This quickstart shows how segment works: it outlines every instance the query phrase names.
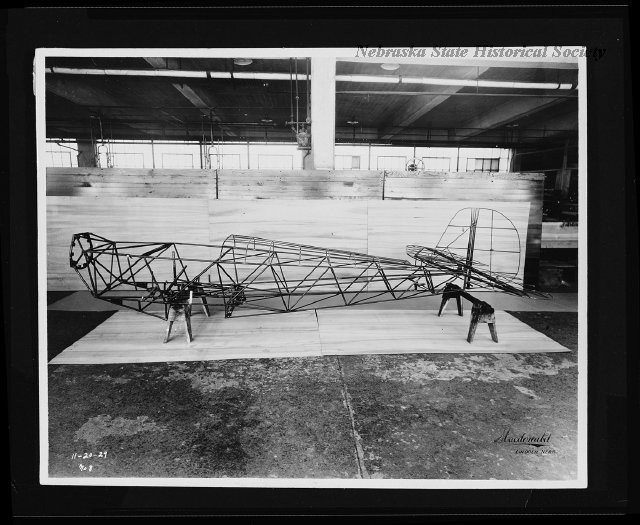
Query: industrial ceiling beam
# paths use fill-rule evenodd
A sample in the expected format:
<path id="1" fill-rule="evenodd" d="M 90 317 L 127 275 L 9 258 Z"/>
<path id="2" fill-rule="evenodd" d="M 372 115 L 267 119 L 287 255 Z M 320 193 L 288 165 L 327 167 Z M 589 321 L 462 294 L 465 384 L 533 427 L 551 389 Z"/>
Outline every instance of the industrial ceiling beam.
<path id="1" fill-rule="evenodd" d="M 166 59 L 161 57 L 144 57 L 144 60 L 148 63 L 155 69 L 167 69 L 168 65 Z"/>
<path id="2" fill-rule="evenodd" d="M 182 83 L 172 83 L 172 86 L 192 104 L 204 114 L 209 116 L 210 112 L 210 109 L 208 105 L 191 87 L 186 84 Z M 217 121 L 222 120 L 211 110 L 213 120 Z"/>
<path id="3" fill-rule="evenodd" d="M 210 116 L 213 121 L 221 121 L 221 119 L 211 107 L 212 105 L 206 102 L 189 86 L 182 82 L 180 83 L 172 83 L 172 86 L 185 98 L 205 115 Z M 155 57 L 147 57 L 143 59 L 156 69 L 163 71 L 168 71 L 161 68 L 166 68 L 167 64 L 163 58 Z M 236 136 L 236 133 L 223 126 L 224 131 L 231 136 Z"/>
<path id="4" fill-rule="evenodd" d="M 102 90 L 63 78 L 57 77 L 47 78 L 46 86 L 46 90 L 78 106 L 85 106 L 89 105 L 97 107 L 107 106 L 117 104 L 119 101 Z M 144 126 L 133 123 L 126 123 L 128 127 L 142 132 L 150 135 Z M 181 124 L 180 120 L 165 113 L 168 117 L 176 120 Z"/>
<path id="5" fill-rule="evenodd" d="M 442 89 L 442 94 L 435 96 L 426 102 L 423 99 L 415 98 L 408 101 L 398 110 L 390 123 L 382 129 L 380 134 L 381 138 L 385 140 L 391 138 L 398 133 L 398 128 L 407 127 L 419 119 L 450 98 L 450 94 L 455 93 L 463 89 L 463 86 L 448 86 Z M 465 81 L 477 78 L 490 68 L 483 67 L 469 72 L 463 75 Z"/>
<path id="6" fill-rule="evenodd" d="M 527 133 L 540 128 L 544 129 L 544 137 L 555 137 L 559 135 L 563 135 L 569 133 L 577 133 L 578 129 L 578 113 L 576 111 L 557 115 L 544 120 L 544 122 L 533 123 L 524 127 L 519 130 L 519 133 Z"/>
<path id="7" fill-rule="evenodd" d="M 467 92 L 447 92 L 447 96 L 463 96 L 471 97 L 475 96 L 484 97 L 511 97 L 515 98 L 522 97 L 564 98 L 578 98 L 578 94 L 570 94 L 562 95 L 552 92 L 541 94 L 537 92 L 521 93 L 502 92 L 498 93 L 494 92 L 481 92 L 477 91 Z M 341 95 L 364 96 L 376 95 L 381 96 L 385 95 L 398 96 L 424 97 L 427 96 L 437 96 L 442 95 L 442 92 L 432 91 L 420 91 L 366 90 L 337 90 L 336 94 Z"/>
<path id="8" fill-rule="evenodd" d="M 55 75 L 47 78 L 46 83 L 46 90 L 55 94 L 77 105 L 84 106 L 90 105 L 99 107 L 118 104 L 120 102 L 114 97 L 102 90 L 68 77 Z"/>
<path id="9" fill-rule="evenodd" d="M 55 76 L 47 78 L 46 85 L 47 90 L 79 106 L 88 106 L 96 108 L 100 111 L 104 108 L 112 108 L 118 105 L 120 101 L 103 90 L 78 81 L 55 75 Z M 175 122 L 180 125 L 184 125 L 183 121 L 177 117 L 161 109 L 160 108 L 159 113 L 163 114 L 166 118 Z M 118 111 L 110 110 L 113 115 L 117 117 Z"/>
<path id="10" fill-rule="evenodd" d="M 460 141 L 466 138 L 481 134 L 487 131 L 510 123 L 523 117 L 531 115 L 554 106 L 564 101 L 562 98 L 557 99 L 543 98 L 520 98 L 503 103 L 485 113 L 472 118 L 461 124 L 456 134 L 455 140 Z"/>
<path id="11" fill-rule="evenodd" d="M 578 70 L 578 65 L 577 61 L 557 61 L 533 60 L 529 61 L 505 59 L 461 58 L 456 58 L 434 57 L 427 56 L 418 58 L 402 57 L 373 58 L 363 57 L 337 57 L 337 62 L 365 63 L 378 64 L 391 62 L 401 64 L 447 66 L 488 67 L 538 69 L 559 69 Z"/>
<path id="12" fill-rule="evenodd" d="M 443 86 L 504 88 L 521 89 L 533 89 L 537 90 L 548 89 L 568 90 L 575 89 L 576 85 L 566 82 L 526 82 L 506 80 L 486 80 L 466 78 L 419 77 L 398 75 L 344 74 L 334 76 L 336 82 L 372 83 L 381 84 L 409 84 Z M 162 70 L 100 69 L 49 67 L 45 72 L 61 75 L 118 76 L 168 77 L 200 79 L 278 80 L 290 81 L 291 77 L 289 73 L 263 72 L 196 71 L 180 70 Z M 475 68 L 466 75 L 470 77 L 476 76 L 479 69 L 484 70 L 489 68 Z M 306 76 L 299 74 L 293 76 L 299 80 L 306 80 Z"/>

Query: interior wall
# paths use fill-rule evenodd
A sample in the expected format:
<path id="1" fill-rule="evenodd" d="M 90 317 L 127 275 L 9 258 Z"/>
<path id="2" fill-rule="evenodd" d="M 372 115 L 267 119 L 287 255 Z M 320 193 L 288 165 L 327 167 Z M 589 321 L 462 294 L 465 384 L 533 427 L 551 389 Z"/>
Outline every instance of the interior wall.
<path id="1" fill-rule="evenodd" d="M 456 211 L 466 207 L 483 207 L 496 209 L 511 219 L 519 232 L 526 258 L 524 277 L 533 270 L 536 274 L 539 255 L 542 209 L 542 177 L 537 174 L 509 174 L 394 172 L 357 170 L 333 171 L 272 170 L 157 170 L 77 168 L 48 168 L 47 173 L 47 254 L 48 286 L 50 290 L 82 290 L 81 282 L 69 265 L 69 244 L 73 233 L 89 231 L 117 241 L 169 241 L 217 244 L 230 234 L 244 234 L 405 259 L 406 244 L 434 245 Z"/>

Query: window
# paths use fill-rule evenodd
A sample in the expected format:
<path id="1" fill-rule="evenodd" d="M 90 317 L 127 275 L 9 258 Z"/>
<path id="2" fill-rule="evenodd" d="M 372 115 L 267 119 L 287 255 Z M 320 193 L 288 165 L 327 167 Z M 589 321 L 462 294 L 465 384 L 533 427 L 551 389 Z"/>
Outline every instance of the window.
<path id="1" fill-rule="evenodd" d="M 499 158 L 467 158 L 467 171 L 495 172 L 499 171 Z"/>
<path id="2" fill-rule="evenodd" d="M 450 171 L 450 167 L 451 157 L 423 157 L 422 159 L 424 163 L 424 169 L 428 171 Z"/>
<path id="3" fill-rule="evenodd" d="M 47 151 L 47 166 L 52 167 L 73 167 L 71 156 L 71 152 Z"/>
<path id="4" fill-rule="evenodd" d="M 128 141 L 114 140 L 109 143 L 109 149 L 111 157 L 110 161 L 113 167 L 118 168 L 154 168 L 153 151 L 150 141 Z"/>
<path id="5" fill-rule="evenodd" d="M 77 156 L 78 154 L 76 142 L 67 142 L 65 145 L 60 143 L 62 139 L 51 141 L 47 141 L 46 146 L 46 167 L 77 167 Z"/>
<path id="6" fill-rule="evenodd" d="M 344 155 L 335 155 L 335 169 L 339 170 L 360 169 L 360 156 Z"/>
<path id="7" fill-rule="evenodd" d="M 162 168 L 194 168 L 193 155 L 191 154 L 167 153 L 162 153 Z"/>
<path id="8" fill-rule="evenodd" d="M 241 167 L 240 162 L 240 154 L 210 154 L 210 165 L 211 169 L 238 169 Z"/>
<path id="9" fill-rule="evenodd" d="M 394 156 L 377 156 L 377 169 L 404 171 L 406 168 L 406 157 Z"/>
<path id="10" fill-rule="evenodd" d="M 113 166 L 117 168 L 144 168 L 144 153 L 113 153 Z"/>
<path id="11" fill-rule="evenodd" d="M 173 141 L 154 141 L 153 146 L 153 155 L 154 159 L 153 166 L 158 169 L 162 168 L 179 169 L 200 169 L 202 165 L 201 150 L 201 145 L 195 142 Z"/>
<path id="12" fill-rule="evenodd" d="M 293 169 L 293 155 L 278 155 L 260 154 L 258 157 L 258 169 Z"/>

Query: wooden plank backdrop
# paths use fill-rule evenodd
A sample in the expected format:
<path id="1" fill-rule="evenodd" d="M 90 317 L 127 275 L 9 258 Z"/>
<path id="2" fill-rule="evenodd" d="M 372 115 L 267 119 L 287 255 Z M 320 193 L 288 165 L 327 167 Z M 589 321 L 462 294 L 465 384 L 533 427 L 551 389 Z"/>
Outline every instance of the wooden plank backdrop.
<path id="1" fill-rule="evenodd" d="M 169 198 L 204 198 L 212 191 L 215 198 L 215 172 L 210 170 L 187 169 L 183 170 L 169 169 L 120 169 L 82 168 L 47 168 L 47 196 L 108 197 L 123 197 L 127 198 L 146 197 Z"/>
<path id="2" fill-rule="evenodd" d="M 314 170 L 167 170 L 76 168 L 47 168 L 47 218 L 48 284 L 50 290 L 81 289 L 80 281 L 68 265 L 69 242 L 73 233 L 89 231 L 121 241 L 132 240 L 220 243 L 228 234 L 235 233 L 404 258 L 405 245 L 411 243 L 429 245 L 437 230 L 439 236 L 455 211 L 471 205 L 498 209 L 513 221 L 525 239 L 523 214 L 527 215 L 525 281 L 536 282 L 541 234 L 543 179 L 542 174 L 392 172 L 357 170 L 334 171 Z"/>
<path id="3" fill-rule="evenodd" d="M 282 201 L 273 199 L 253 201 L 239 200 L 210 200 L 209 206 L 210 242 L 219 244 L 230 233 L 252 236 L 329 248 L 344 249 L 363 253 L 367 253 L 367 201 L 288 200 Z"/>
<path id="4" fill-rule="evenodd" d="M 542 227 L 542 214 L 544 175 L 540 173 L 490 173 L 476 172 L 454 173 L 404 172 L 388 171 L 384 173 L 384 200 L 442 200 L 479 201 L 486 202 L 488 208 L 493 201 L 510 202 L 530 202 L 526 245 L 525 282 L 536 283 L 540 254 Z"/>
<path id="5" fill-rule="evenodd" d="M 208 211 L 206 199 L 123 198 L 106 197 L 47 197 L 47 265 L 49 290 L 73 290 L 84 289 L 80 279 L 69 265 L 69 247 L 73 233 L 91 232 L 112 240 L 123 241 L 165 242 L 169 240 L 191 243 L 208 243 Z M 210 249 L 198 254 L 209 258 Z"/>
<path id="6" fill-rule="evenodd" d="M 210 243 L 220 244 L 231 233 L 334 249 L 339 249 L 367 253 L 367 206 L 371 201 L 335 200 L 219 200 L 209 200 Z M 310 272 L 309 267 L 289 265 L 284 272 L 288 282 L 304 279 Z M 350 269 L 336 270 L 337 277 L 356 277 L 362 270 Z M 321 290 L 328 292 L 338 292 L 336 288 L 325 284 Z M 260 280 L 273 279 L 269 272 L 265 272 Z M 240 271 L 241 277 L 247 275 L 248 271 Z M 317 277 L 322 270 L 310 274 Z"/>
<path id="7" fill-rule="evenodd" d="M 450 221 L 459 210 L 471 207 L 485 208 L 490 207 L 500 212 L 510 219 L 518 231 L 521 240 L 522 262 L 517 276 L 522 279 L 526 254 L 526 246 L 525 242 L 529 213 L 529 203 L 523 202 L 445 201 L 416 201 L 406 202 L 386 201 L 373 201 L 368 203 L 368 226 L 367 230 L 368 248 L 371 254 L 407 259 L 406 245 L 413 244 L 430 247 L 435 247 Z M 495 249 L 513 249 L 515 239 L 512 230 L 494 230 L 493 245 Z M 496 254 L 493 266 L 494 270 L 510 270 L 515 271 L 518 267 L 518 256 L 511 254 Z M 478 247 L 489 248 L 486 244 L 486 237 L 479 231 L 476 238 Z M 471 216 L 463 212 L 456 219 L 456 224 L 468 224 Z M 476 259 L 487 264 L 486 255 L 478 253 Z M 486 215 L 482 219 L 486 225 Z M 496 218 L 496 226 L 503 226 L 498 223 Z M 454 252 L 461 256 L 463 252 Z"/>
<path id="8" fill-rule="evenodd" d="M 376 172 L 365 170 L 218 170 L 218 198 L 223 199 L 381 199 L 383 172 Z"/>

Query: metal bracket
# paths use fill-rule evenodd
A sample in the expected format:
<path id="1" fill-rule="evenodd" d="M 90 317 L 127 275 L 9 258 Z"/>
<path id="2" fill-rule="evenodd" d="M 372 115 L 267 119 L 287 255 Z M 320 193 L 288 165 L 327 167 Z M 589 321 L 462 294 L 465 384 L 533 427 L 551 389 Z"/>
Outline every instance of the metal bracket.
<path id="1" fill-rule="evenodd" d="M 231 318 L 232 314 L 235 307 L 240 305 L 246 301 L 246 297 L 244 293 L 244 288 L 239 285 L 233 285 L 233 291 L 229 299 L 225 304 L 225 318 Z"/>

